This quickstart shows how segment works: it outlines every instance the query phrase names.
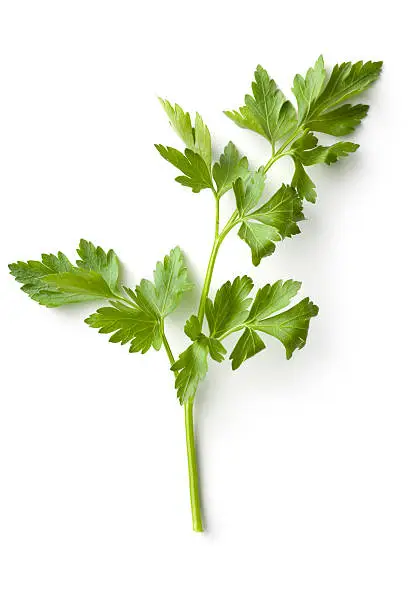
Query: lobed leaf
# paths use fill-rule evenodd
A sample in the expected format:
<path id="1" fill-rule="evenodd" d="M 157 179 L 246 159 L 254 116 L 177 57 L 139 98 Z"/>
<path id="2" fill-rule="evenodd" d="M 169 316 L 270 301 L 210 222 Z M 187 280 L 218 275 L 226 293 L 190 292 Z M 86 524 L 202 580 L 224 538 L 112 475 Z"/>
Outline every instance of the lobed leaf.
<path id="1" fill-rule="evenodd" d="M 183 175 L 176 177 L 176 181 L 183 185 L 191 188 L 194 193 L 197 193 L 204 189 L 213 189 L 213 185 L 209 169 L 201 156 L 190 149 L 186 149 L 184 154 L 172 147 L 166 147 L 162 145 L 154 145 L 161 156 L 183 173 Z"/>

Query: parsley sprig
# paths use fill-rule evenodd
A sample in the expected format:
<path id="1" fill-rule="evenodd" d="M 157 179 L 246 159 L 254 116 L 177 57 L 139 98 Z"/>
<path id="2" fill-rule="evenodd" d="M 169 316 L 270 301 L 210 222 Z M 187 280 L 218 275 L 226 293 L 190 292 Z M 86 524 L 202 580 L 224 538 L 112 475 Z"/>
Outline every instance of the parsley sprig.
<path id="1" fill-rule="evenodd" d="M 185 145 L 184 152 L 170 146 L 155 145 L 160 155 L 180 172 L 175 181 L 197 193 L 206 189 L 212 192 L 215 202 L 214 237 L 197 312 L 186 321 L 184 329 L 189 345 L 176 359 L 165 334 L 165 319 L 177 308 L 185 293 L 192 288 L 181 248 L 176 247 L 157 264 L 151 281 L 144 279 L 132 290 L 121 282 L 120 261 L 113 250 L 106 251 L 82 239 L 77 250 L 78 258 L 75 265 L 62 253 L 42 255 L 40 260 L 19 261 L 10 265 L 10 272 L 22 286 L 22 290 L 41 305 L 55 307 L 92 301 L 106 303 L 84 320 L 89 326 L 109 335 L 111 342 L 129 345 L 130 353 L 165 348 L 174 377 L 178 399 L 184 407 L 191 507 L 194 531 L 203 531 L 194 432 L 193 407 L 199 384 L 206 377 L 209 359 L 222 363 L 228 353 L 222 341 L 232 334 L 239 334 L 229 357 L 233 371 L 265 348 L 265 336 L 272 336 L 283 345 L 288 359 L 306 343 L 311 319 L 318 314 L 318 307 L 307 297 L 296 301 L 302 283 L 292 280 L 279 280 L 258 289 L 254 296 L 254 282 L 246 275 L 223 283 L 212 300 L 209 296 L 216 258 L 226 236 L 234 229 L 250 249 L 253 265 L 258 266 L 264 258 L 272 255 L 281 241 L 300 233 L 300 223 L 304 220 L 303 203 L 317 201 L 316 187 L 306 170 L 310 166 L 323 163 L 330 165 L 356 151 L 359 144 L 338 140 L 327 146 L 319 145 L 315 132 L 340 137 L 353 133 L 368 113 L 368 105 L 343 102 L 365 91 L 380 75 L 382 62 L 348 62 L 336 65 L 329 74 L 320 56 L 304 77 L 296 74 L 292 90 L 297 103 L 297 110 L 260 65 L 256 68 L 251 94 L 245 95 L 244 104 L 237 110 L 224 112 L 238 126 L 255 132 L 270 143 L 271 155 L 259 169 L 251 169 L 247 157 L 241 155 L 232 141 L 226 145 L 218 160 L 214 160 L 209 129 L 198 112 L 194 119 L 177 104 L 159 99 L 172 127 Z M 265 199 L 264 191 L 268 173 L 274 164 L 285 155 L 293 160 L 293 176 L 290 184 L 282 184 L 269 199 Z M 224 226 L 220 227 L 220 203 L 223 196 L 232 189 L 237 206 Z"/>

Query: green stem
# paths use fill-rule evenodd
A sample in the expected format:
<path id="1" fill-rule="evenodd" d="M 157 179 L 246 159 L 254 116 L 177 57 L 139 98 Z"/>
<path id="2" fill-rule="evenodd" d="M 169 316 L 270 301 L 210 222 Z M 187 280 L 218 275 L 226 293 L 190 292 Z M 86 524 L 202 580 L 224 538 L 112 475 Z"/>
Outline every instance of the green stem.
<path id="1" fill-rule="evenodd" d="M 189 487 L 193 530 L 197 532 L 202 532 L 204 531 L 202 522 L 199 489 L 199 478 L 198 474 L 196 450 L 195 443 L 193 414 L 194 406 L 194 399 L 191 399 L 184 405 L 186 442 L 188 465 Z"/>
<path id="2" fill-rule="evenodd" d="M 274 151 L 271 157 L 266 164 L 263 171 L 265 175 L 273 164 L 279 159 L 287 154 L 286 148 L 304 131 L 304 128 L 300 126 L 293 133 L 281 146 L 275 154 Z"/>
<path id="3" fill-rule="evenodd" d="M 161 335 L 164 347 L 167 355 L 169 359 L 171 365 L 173 365 L 175 361 L 174 357 L 172 352 L 168 341 L 164 331 L 164 322 L 162 319 L 161 326 Z"/>

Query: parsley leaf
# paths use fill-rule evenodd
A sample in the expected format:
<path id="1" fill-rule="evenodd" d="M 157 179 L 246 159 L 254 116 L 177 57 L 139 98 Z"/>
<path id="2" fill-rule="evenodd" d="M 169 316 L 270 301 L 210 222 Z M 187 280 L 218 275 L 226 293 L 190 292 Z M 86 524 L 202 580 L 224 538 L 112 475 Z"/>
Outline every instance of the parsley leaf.
<path id="1" fill-rule="evenodd" d="M 242 222 L 238 234 L 250 247 L 252 255 L 252 261 L 255 266 L 259 265 L 262 258 L 271 255 L 276 249 L 275 243 L 300 232 L 297 222 L 304 219 L 301 200 L 297 192 L 292 187 L 284 185 L 262 206 L 254 210 L 262 193 L 260 186 L 255 187 L 250 183 L 246 184 L 239 178 L 233 185 L 238 210 L 240 214 L 238 220 Z M 255 173 L 262 175 L 262 190 L 264 178 L 262 173 Z"/>
<path id="2" fill-rule="evenodd" d="M 116 291 L 118 284 L 120 266 L 118 257 L 114 251 L 110 249 L 107 254 L 100 246 L 96 247 L 90 242 L 83 239 L 81 239 L 77 252 L 81 259 L 76 261 L 78 267 L 85 270 L 89 270 L 97 272 L 103 277 L 112 291 Z"/>
<path id="3" fill-rule="evenodd" d="M 301 197 L 313 203 L 316 201 L 316 196 L 315 185 L 303 167 L 313 165 L 320 163 L 325 163 L 329 165 L 338 161 L 341 157 L 345 157 L 359 148 L 359 145 L 351 142 L 338 142 L 330 146 L 317 146 L 318 140 L 314 134 L 310 133 L 306 133 L 292 144 L 292 146 L 288 153 L 293 159 L 295 166 L 295 171 L 292 180 L 292 185 L 297 191 Z"/>
<path id="4" fill-rule="evenodd" d="M 241 216 L 244 215 L 253 209 L 259 201 L 263 192 L 265 184 L 265 176 L 261 169 L 260 171 L 249 174 L 248 178 L 244 180 L 240 177 L 233 183 L 233 187 L 237 208 Z"/>
<path id="5" fill-rule="evenodd" d="M 282 185 L 266 203 L 251 213 L 248 218 L 258 221 L 266 225 L 276 228 L 281 238 L 289 237 L 301 233 L 297 223 L 305 219 L 302 209 L 302 201 L 295 189 L 288 185 Z"/>
<path id="6" fill-rule="evenodd" d="M 305 128 L 338 136 L 342 136 L 352 132 L 366 115 L 369 107 L 365 105 L 355 105 L 345 104 L 339 108 L 339 104 L 350 98 L 363 92 L 375 82 L 381 73 L 382 62 L 346 62 L 334 67 L 326 84 L 325 79 L 326 74 L 322 56 L 320 56 L 314 67 L 308 70 L 305 80 L 299 74 L 295 77 L 293 90 L 298 101 L 298 120 Z"/>
<path id="7" fill-rule="evenodd" d="M 246 177 L 248 173 L 248 161 L 246 157 L 240 157 L 239 153 L 235 145 L 230 141 L 220 156 L 219 162 L 215 163 L 213 167 L 213 175 L 217 188 L 218 197 L 220 197 L 230 190 L 235 180 L 240 177 Z"/>
<path id="8" fill-rule="evenodd" d="M 199 384 L 206 376 L 208 369 L 208 354 L 214 361 L 221 362 L 225 358 L 226 350 L 218 339 L 212 337 L 210 338 L 200 333 L 184 352 L 181 353 L 178 360 L 170 367 L 176 374 L 175 386 L 177 390 L 177 395 L 181 404 L 185 404 L 190 399 L 194 398 Z"/>
<path id="9" fill-rule="evenodd" d="M 279 241 L 281 238 L 276 228 L 259 223 L 243 220 L 242 224 L 238 232 L 239 237 L 247 243 L 251 250 L 252 258 L 252 262 L 254 266 L 258 266 L 263 258 L 272 254 L 275 250 L 275 242 Z"/>
<path id="10" fill-rule="evenodd" d="M 162 157 L 172 164 L 184 174 L 175 178 L 176 181 L 183 185 L 191 188 L 194 193 L 197 193 L 204 189 L 213 189 L 213 185 L 209 169 L 202 157 L 190 149 L 185 149 L 184 154 L 178 150 L 172 147 L 166 147 L 162 145 L 154 145 Z"/>
<path id="11" fill-rule="evenodd" d="M 256 332 L 260 331 L 273 336 L 280 340 L 285 347 L 287 359 L 290 359 L 295 349 L 301 349 L 305 344 L 309 327 L 310 319 L 318 314 L 318 308 L 307 297 L 293 307 L 278 314 L 273 314 L 285 308 L 290 304 L 291 300 L 299 291 L 301 283 L 290 280 L 284 282 L 280 280 L 272 285 L 266 285 L 258 291 L 248 316 L 243 324 L 244 332 L 231 353 L 232 368 L 236 369 L 247 359 L 266 347 L 262 340 Z"/>
<path id="12" fill-rule="evenodd" d="M 75 267 L 61 251 L 57 255 L 43 254 L 40 261 L 17 262 L 9 265 L 10 272 L 18 282 L 22 283 L 22 290 L 39 303 L 48 307 L 56 307 L 72 303 L 77 303 L 114 298 L 115 296 L 113 290 L 116 286 L 119 273 L 119 263 L 117 257 L 113 251 L 106 253 L 99 247 L 95 247 L 89 242 L 81 241 L 78 251 L 81 258 L 78 262 L 79 267 Z M 96 255 L 93 259 L 89 254 Z"/>
<path id="13" fill-rule="evenodd" d="M 149 310 L 145 310 L 141 308 L 130 307 L 117 302 L 112 302 L 111 306 L 98 309 L 96 313 L 90 315 L 85 321 L 90 327 L 99 329 L 99 333 L 106 334 L 114 334 L 109 338 L 109 342 L 125 344 L 131 342 L 129 352 L 140 352 L 145 353 L 152 345 L 157 351 L 161 346 L 162 341 L 160 333 L 160 324 L 158 320 Z"/>
<path id="14" fill-rule="evenodd" d="M 354 131 L 355 129 L 367 115 L 369 109 L 368 105 L 359 104 L 355 105 L 345 104 L 331 111 L 323 113 L 308 121 L 306 126 L 311 130 L 335 136 L 344 136 Z"/>
<path id="15" fill-rule="evenodd" d="M 209 298 L 207 299 L 205 312 L 210 332 L 210 337 L 220 338 L 230 331 L 244 322 L 248 316 L 248 307 L 251 303 L 251 299 L 247 298 L 253 287 L 253 281 L 247 276 L 235 278 L 233 282 L 228 281 L 221 286 L 218 290 L 215 297 L 214 302 Z"/>
<path id="16" fill-rule="evenodd" d="M 265 348 L 267 348 L 260 336 L 251 328 L 246 328 L 236 344 L 230 356 L 232 369 L 235 370 L 246 360 L 255 355 Z"/>
<path id="17" fill-rule="evenodd" d="M 245 106 L 240 107 L 239 111 L 225 111 L 225 114 L 239 126 L 256 132 L 267 139 L 273 146 L 291 130 L 296 126 L 296 114 L 292 105 L 278 88 L 274 80 L 271 80 L 267 72 L 259 64 L 255 73 L 255 80 L 252 84 L 253 97 L 249 95 L 245 96 Z"/>
<path id="18" fill-rule="evenodd" d="M 285 347 L 287 359 L 290 359 L 295 349 L 302 349 L 306 342 L 309 327 L 310 319 L 318 314 L 318 307 L 311 302 L 309 298 L 306 298 L 288 310 L 284 312 L 264 320 L 255 322 L 251 328 L 263 332 L 273 336 L 282 342 Z"/>
<path id="19" fill-rule="evenodd" d="M 174 247 L 162 262 L 158 262 L 154 274 L 154 283 L 144 278 L 134 291 L 127 289 L 128 294 L 132 302 L 132 307 L 124 306 L 117 302 L 113 302 L 111 307 L 101 308 L 85 321 L 92 327 L 100 329 L 100 333 L 109 333 L 116 331 L 110 340 L 124 344 L 131 341 L 130 352 L 140 351 L 144 353 L 151 347 L 159 350 L 162 344 L 161 328 L 165 317 L 176 309 L 184 293 L 191 289 L 192 285 L 188 280 L 187 271 L 182 253 L 179 247 Z"/>
<path id="20" fill-rule="evenodd" d="M 208 128 L 198 113 L 196 113 L 195 126 L 193 127 L 191 121 L 190 114 L 186 112 L 176 103 L 173 107 L 169 101 L 158 98 L 168 117 L 172 127 L 185 144 L 187 148 L 196 153 L 204 160 L 208 168 L 211 168 L 212 159 L 211 138 Z"/>
<path id="21" fill-rule="evenodd" d="M 312 133 L 308 133 L 293 144 L 289 154 L 296 157 L 304 165 L 308 166 L 320 163 L 325 163 L 329 165 L 338 161 L 342 157 L 346 157 L 350 153 L 355 152 L 359 147 L 359 145 L 351 142 L 338 142 L 330 146 L 317 146 L 318 140 Z"/>
<path id="22" fill-rule="evenodd" d="M 315 184 L 306 172 L 300 160 L 297 156 L 293 156 L 294 166 L 295 164 L 295 169 L 293 177 L 292 176 L 291 186 L 296 189 L 300 197 L 303 198 L 312 203 L 316 203 L 317 194 L 315 189 L 316 185 Z"/>
<path id="23" fill-rule="evenodd" d="M 308 70 L 305 78 L 298 74 L 294 77 L 294 85 L 292 90 L 297 100 L 298 106 L 298 121 L 300 125 L 309 114 L 311 107 L 318 97 L 322 90 L 326 77 L 326 71 L 324 67 L 324 61 L 321 55 L 316 62 L 314 67 Z"/>

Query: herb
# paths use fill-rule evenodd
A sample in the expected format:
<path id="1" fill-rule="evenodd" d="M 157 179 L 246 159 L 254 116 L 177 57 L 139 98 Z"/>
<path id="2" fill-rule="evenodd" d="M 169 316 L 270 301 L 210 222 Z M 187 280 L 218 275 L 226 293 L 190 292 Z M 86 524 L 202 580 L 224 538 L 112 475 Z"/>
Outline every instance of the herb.
<path id="1" fill-rule="evenodd" d="M 207 189 L 212 192 L 216 205 L 214 238 L 197 313 L 190 316 L 183 328 L 189 344 L 178 358 L 174 357 L 165 333 L 165 318 L 177 308 L 185 293 L 192 289 L 182 251 L 177 246 L 157 264 L 152 280 L 143 279 L 134 289 L 122 285 L 119 259 L 112 249 L 107 252 L 85 240 L 80 241 L 76 266 L 61 251 L 56 255 L 43 255 L 39 261 L 19 262 L 9 265 L 11 273 L 22 286 L 22 290 L 41 305 L 56 307 L 78 302 L 107 302 L 84 321 L 90 326 L 110 336 L 109 341 L 129 345 L 129 352 L 146 353 L 150 348 L 166 351 L 175 380 L 178 399 L 184 407 L 191 505 L 194 531 L 203 531 L 201 515 L 193 418 L 193 407 L 199 384 L 206 376 L 210 359 L 221 363 L 228 354 L 223 342 L 228 335 L 237 334 L 237 341 L 229 357 L 233 370 L 264 349 L 266 337 L 270 335 L 283 345 L 288 359 L 305 345 L 311 319 L 318 314 L 318 308 L 309 298 L 297 299 L 302 283 L 292 280 L 278 280 L 257 290 L 255 294 L 253 281 L 246 275 L 223 283 L 211 300 L 209 293 L 216 257 L 226 236 L 236 227 L 238 235 L 248 246 L 255 266 L 274 252 L 279 242 L 300 233 L 300 223 L 304 220 L 303 201 L 315 202 L 317 197 L 315 186 L 305 168 L 322 163 L 330 165 L 356 151 L 359 145 L 352 142 L 337 141 L 328 146 L 320 145 L 314 131 L 341 138 L 353 132 L 368 113 L 368 105 L 343 103 L 366 90 L 380 75 L 382 62 L 362 62 L 337 64 L 329 75 L 321 56 L 304 77 L 295 75 L 293 90 L 297 103 L 297 111 L 261 66 L 257 67 L 251 95 L 245 96 L 244 103 L 238 110 L 224 112 L 238 126 L 255 132 L 271 144 L 271 156 L 264 166 L 251 170 L 247 157 L 241 155 L 232 141 L 226 145 L 218 160 L 213 161 L 210 131 L 198 113 L 194 120 L 178 105 L 159 99 L 172 127 L 184 143 L 184 152 L 169 146 L 155 145 L 161 156 L 180 171 L 175 180 L 195 193 Z M 291 184 L 282 184 L 268 200 L 263 196 L 267 174 L 275 162 L 286 155 L 294 161 Z M 220 199 L 232 189 L 237 206 L 224 227 L 220 227 Z"/>

